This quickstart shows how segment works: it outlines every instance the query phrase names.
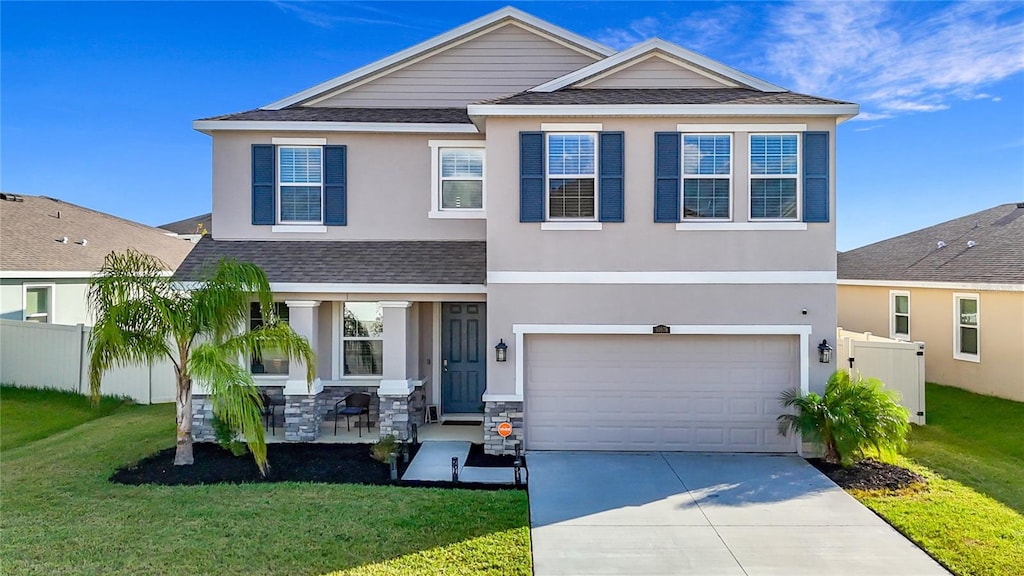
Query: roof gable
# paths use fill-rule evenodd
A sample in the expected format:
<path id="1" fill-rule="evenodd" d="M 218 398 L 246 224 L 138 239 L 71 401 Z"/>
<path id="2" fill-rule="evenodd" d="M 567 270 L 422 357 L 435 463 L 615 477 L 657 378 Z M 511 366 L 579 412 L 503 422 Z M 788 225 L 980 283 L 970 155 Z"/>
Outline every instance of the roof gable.
<path id="1" fill-rule="evenodd" d="M 531 88 L 530 92 L 551 92 L 571 87 L 583 88 L 589 84 L 591 88 L 601 88 L 593 85 L 618 73 L 626 73 L 630 68 L 647 62 L 653 56 L 680 67 L 677 77 L 667 77 L 663 86 L 652 85 L 649 79 L 635 78 L 639 84 L 630 86 L 616 85 L 604 86 L 608 88 L 681 88 L 686 86 L 672 85 L 686 78 L 693 80 L 703 79 L 709 85 L 696 85 L 691 87 L 698 88 L 727 87 L 734 88 L 747 88 L 764 92 L 785 92 L 786 89 L 756 78 L 724 64 L 661 39 L 654 38 L 568 74 Z"/>
<path id="2" fill-rule="evenodd" d="M 616 52 L 613 49 L 563 29 L 511 7 L 506 7 L 407 49 L 293 95 L 264 106 L 263 109 L 276 110 L 298 104 L 309 105 L 339 106 L 337 97 L 342 94 L 465 44 L 497 30 L 504 30 L 510 25 L 536 36 L 579 56 L 576 62 L 563 69 L 556 68 L 549 73 L 548 77 L 556 76 Z M 530 87 L 531 83 L 523 86 L 520 90 Z"/>
<path id="3" fill-rule="evenodd" d="M 660 52 L 652 52 L 575 84 L 574 88 L 585 89 L 679 89 L 702 88 L 710 89 L 743 87 L 737 83 L 721 76 L 714 75 Z"/>

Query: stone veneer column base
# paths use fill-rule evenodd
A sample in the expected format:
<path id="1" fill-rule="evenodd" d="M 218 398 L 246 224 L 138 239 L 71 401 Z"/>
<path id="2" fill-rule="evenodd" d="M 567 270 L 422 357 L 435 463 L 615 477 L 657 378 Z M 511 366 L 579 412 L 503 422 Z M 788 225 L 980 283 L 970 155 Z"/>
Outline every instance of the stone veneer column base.
<path id="1" fill-rule="evenodd" d="M 425 394 L 422 389 L 418 388 L 407 395 L 380 395 L 379 421 L 381 438 L 392 434 L 399 442 L 405 442 L 411 439 L 411 425 L 422 425 L 425 407 Z"/>
<path id="2" fill-rule="evenodd" d="M 323 415 L 320 409 L 321 402 L 318 395 L 285 395 L 284 420 L 285 441 L 306 442 L 316 440 L 320 435 L 320 428 Z"/>
<path id="3" fill-rule="evenodd" d="M 523 415 L 523 401 L 503 401 L 493 402 L 489 401 L 485 403 L 484 424 L 484 447 L 485 453 L 495 455 L 514 454 L 516 444 L 522 445 L 524 440 Z M 513 429 L 512 434 L 507 438 L 502 438 L 497 431 L 498 425 L 504 422 L 511 422 Z"/>
<path id="4" fill-rule="evenodd" d="M 213 414 L 213 405 L 208 396 L 193 395 L 192 402 L 192 437 L 195 442 L 216 442 L 216 435 L 212 424 Z"/>

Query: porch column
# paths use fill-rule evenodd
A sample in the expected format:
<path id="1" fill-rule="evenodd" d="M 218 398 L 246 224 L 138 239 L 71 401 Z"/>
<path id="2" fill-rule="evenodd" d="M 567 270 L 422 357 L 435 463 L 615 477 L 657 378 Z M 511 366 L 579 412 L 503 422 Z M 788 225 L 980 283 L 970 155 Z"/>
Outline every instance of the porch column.
<path id="1" fill-rule="evenodd" d="M 410 394 L 415 390 L 415 382 L 409 369 L 408 354 L 408 342 L 410 331 L 410 314 L 412 303 L 407 301 L 386 301 L 380 303 L 383 319 L 383 373 L 378 392 L 380 402 L 379 417 L 379 428 L 381 436 L 394 435 L 399 441 L 405 441 L 410 437 L 409 406 Z"/>
<path id="2" fill-rule="evenodd" d="M 301 359 L 289 359 L 288 378 L 284 387 L 285 405 L 285 439 L 291 441 L 311 441 L 319 437 L 322 416 L 319 409 L 317 396 L 324 388 L 318 376 L 310 385 L 306 379 L 306 365 Z M 303 300 L 289 300 L 285 302 L 289 309 L 289 325 L 296 334 L 305 338 L 315 352 L 318 348 L 318 313 L 319 301 Z"/>

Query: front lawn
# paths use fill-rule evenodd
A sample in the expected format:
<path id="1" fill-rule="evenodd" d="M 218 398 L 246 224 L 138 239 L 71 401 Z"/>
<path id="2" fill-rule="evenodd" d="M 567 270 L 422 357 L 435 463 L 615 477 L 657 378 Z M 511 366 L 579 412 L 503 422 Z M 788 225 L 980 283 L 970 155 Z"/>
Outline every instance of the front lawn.
<path id="1" fill-rule="evenodd" d="M 929 478 L 928 486 L 895 493 L 853 491 L 854 495 L 959 575 L 1024 574 L 1024 442 L 1021 437 L 1024 421 L 1024 404 L 970 393 L 959 389 L 929 384 L 926 392 L 929 425 L 912 429 L 908 454 L 899 463 Z"/>
<path id="2" fill-rule="evenodd" d="M 54 435 L 4 452 L 0 476 L 0 531 L 0 571 L 4 574 L 87 574 L 110 573 L 209 574 L 530 574 L 531 562 L 526 493 L 519 491 L 494 492 L 301 483 L 188 486 L 128 486 L 109 483 L 108 477 L 116 468 L 174 444 L 174 406 L 128 406 L 112 415 L 81 424 L 68 433 Z M 9 422 L 5 413 L 0 434 L 6 436 Z"/>
<path id="3" fill-rule="evenodd" d="M 0 450 L 10 449 L 51 435 L 57 432 L 70 429 L 90 420 L 111 414 L 127 403 L 124 399 L 106 396 L 102 397 L 98 406 L 93 408 L 88 397 L 72 392 L 51 389 L 21 388 L 10 385 L 0 385 L 0 446 Z"/>

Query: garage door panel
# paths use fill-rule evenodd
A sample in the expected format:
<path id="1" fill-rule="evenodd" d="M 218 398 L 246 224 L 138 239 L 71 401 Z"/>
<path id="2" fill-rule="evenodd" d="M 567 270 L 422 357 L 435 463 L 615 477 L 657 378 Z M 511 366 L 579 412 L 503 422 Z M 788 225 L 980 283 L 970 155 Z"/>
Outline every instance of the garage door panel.
<path id="1" fill-rule="evenodd" d="M 794 452 L 796 443 L 776 434 L 775 416 L 782 410 L 777 399 L 781 391 L 799 385 L 798 337 L 785 336 L 671 336 L 528 335 L 526 339 L 526 405 L 527 447 L 531 449 L 614 450 L 670 450 Z"/>

